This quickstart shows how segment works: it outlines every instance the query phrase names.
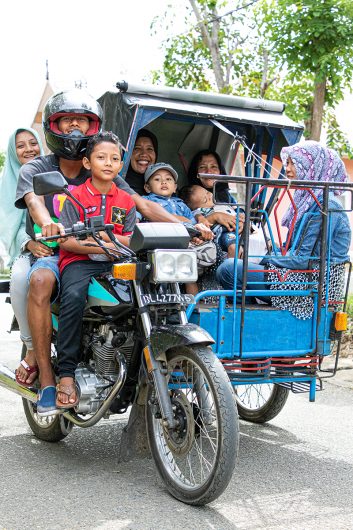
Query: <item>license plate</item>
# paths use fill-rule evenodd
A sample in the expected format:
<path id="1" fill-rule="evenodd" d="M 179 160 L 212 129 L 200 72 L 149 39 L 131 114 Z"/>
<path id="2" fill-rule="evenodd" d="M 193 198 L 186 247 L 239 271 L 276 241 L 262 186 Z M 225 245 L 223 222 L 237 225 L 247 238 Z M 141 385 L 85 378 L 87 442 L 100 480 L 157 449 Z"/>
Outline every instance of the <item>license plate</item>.
<path id="1" fill-rule="evenodd" d="M 143 305 L 158 304 L 179 304 L 188 305 L 194 303 L 194 299 L 193 295 L 185 294 L 174 294 L 169 293 L 165 294 L 141 294 L 141 300 Z"/>

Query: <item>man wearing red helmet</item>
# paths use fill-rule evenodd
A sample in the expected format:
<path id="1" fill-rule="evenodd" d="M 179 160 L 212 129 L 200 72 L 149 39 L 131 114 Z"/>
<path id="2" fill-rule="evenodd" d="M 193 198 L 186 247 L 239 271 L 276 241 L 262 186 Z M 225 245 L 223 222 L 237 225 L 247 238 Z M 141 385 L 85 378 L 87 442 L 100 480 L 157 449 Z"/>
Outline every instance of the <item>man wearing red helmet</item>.
<path id="1" fill-rule="evenodd" d="M 23 166 L 19 178 L 15 205 L 19 208 L 27 208 L 32 222 L 28 222 L 27 232 L 33 235 L 33 222 L 46 237 L 64 233 L 62 225 L 57 222 L 66 196 L 59 195 L 42 197 L 35 195 L 33 188 L 33 178 L 35 174 L 59 170 L 68 183 L 70 188 L 83 184 L 90 175 L 81 163 L 89 138 L 101 129 L 102 119 L 102 109 L 96 100 L 82 90 L 76 89 L 57 93 L 48 100 L 43 113 L 43 127 L 47 144 L 53 154 L 42 156 Z M 42 416 L 55 415 L 55 392 L 53 392 L 55 381 L 50 360 L 51 335 L 52 331 L 50 305 L 59 290 L 58 247 L 53 256 L 38 259 L 33 265 L 29 274 L 29 287 L 27 311 L 34 349 L 35 357 L 27 355 L 25 359 L 31 372 L 20 366 L 16 372 L 23 385 L 36 365 L 40 374 L 40 390 L 37 405 L 37 413 Z M 169 222 L 179 222 L 176 218 L 167 212 L 159 205 L 145 199 L 136 194 L 121 177 L 116 176 L 114 180 L 115 184 L 132 196 L 138 211 L 146 218 L 152 221 Z M 212 238 L 212 234 L 206 230 L 202 233 L 206 239 Z"/>

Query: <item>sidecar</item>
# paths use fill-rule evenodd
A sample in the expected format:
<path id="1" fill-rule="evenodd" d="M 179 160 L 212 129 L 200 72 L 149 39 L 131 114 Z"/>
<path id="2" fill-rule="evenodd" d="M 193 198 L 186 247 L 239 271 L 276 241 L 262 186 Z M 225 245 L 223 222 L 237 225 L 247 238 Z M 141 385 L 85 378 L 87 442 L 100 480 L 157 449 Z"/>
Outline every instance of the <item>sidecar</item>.
<path id="1" fill-rule="evenodd" d="M 121 139 L 125 149 L 123 177 L 126 173 L 138 130 L 146 127 L 158 137 L 158 160 L 172 164 L 179 173 L 179 187 L 187 184 L 187 168 L 195 152 L 206 148 L 216 150 L 224 163 L 227 174 L 216 179 L 229 182 L 238 209 L 245 213 L 245 235 L 253 225 L 264 234 L 273 249 L 279 241 L 283 247 L 279 252 L 285 257 L 287 251 L 280 225 L 281 215 L 296 189 L 304 184 L 295 182 L 290 190 L 279 157 L 281 148 L 299 141 L 302 134 L 302 127 L 286 117 L 283 103 L 225 95 L 151 86 L 141 86 L 120 82 L 115 91 L 105 93 L 99 100 L 104 110 L 104 128 L 115 132 Z M 316 390 L 322 390 L 324 378 L 334 376 L 338 364 L 341 337 L 346 325 L 347 284 L 351 266 L 347 264 L 343 294 L 338 301 L 329 299 L 330 255 L 329 224 L 334 213 L 328 208 L 328 198 L 332 186 L 328 183 L 323 185 L 324 203 L 322 214 L 324 220 L 320 255 L 315 256 L 315 265 L 308 269 L 305 280 L 296 284 L 280 277 L 281 289 L 276 291 L 276 297 L 288 297 L 297 301 L 309 300 L 313 307 L 310 317 L 303 319 L 270 303 L 269 293 L 260 288 L 256 291 L 225 291 L 215 282 L 197 294 L 195 303 L 188 308 L 188 319 L 210 332 L 215 341 L 214 352 L 222 361 L 232 383 L 238 404 L 239 413 L 244 419 L 255 422 L 265 422 L 276 416 L 283 407 L 290 391 L 297 393 L 308 392 L 310 401 L 315 401 Z M 245 263 L 254 256 L 249 255 L 249 237 L 242 241 L 236 236 L 236 249 L 242 243 Z M 351 212 L 353 184 L 345 184 L 345 209 Z M 332 366 L 327 369 L 324 360 L 334 352 Z M 265 256 L 256 255 L 258 262 Z"/>

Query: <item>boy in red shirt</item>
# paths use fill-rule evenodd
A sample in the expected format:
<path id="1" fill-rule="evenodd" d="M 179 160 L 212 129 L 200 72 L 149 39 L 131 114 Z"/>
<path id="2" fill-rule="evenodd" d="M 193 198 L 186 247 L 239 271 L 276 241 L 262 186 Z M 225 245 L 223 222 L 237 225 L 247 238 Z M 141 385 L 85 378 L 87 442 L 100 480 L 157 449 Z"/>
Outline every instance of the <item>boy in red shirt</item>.
<path id="1" fill-rule="evenodd" d="M 94 250 L 72 237 L 60 244 L 59 266 L 61 275 L 61 293 L 57 343 L 58 362 L 60 381 L 57 387 L 56 405 L 58 409 L 66 409 L 74 407 L 79 403 L 75 385 L 75 370 L 79 361 L 82 319 L 90 280 L 92 276 L 111 270 L 112 265 L 111 261 L 102 261 L 106 255 L 100 247 Z M 72 192 L 85 208 L 88 217 L 103 215 L 105 224 L 114 224 L 113 232 L 118 240 L 127 246 L 136 221 L 136 212 L 134 202 L 130 196 L 115 185 L 112 181 L 122 168 L 121 147 L 119 140 L 113 133 L 103 132 L 96 135 L 89 140 L 83 162 L 84 167 L 91 171 L 92 177 Z M 60 220 L 64 227 L 71 227 L 73 223 L 83 219 L 83 211 L 69 198 L 65 201 Z M 104 233 L 105 247 L 116 248 Z"/>

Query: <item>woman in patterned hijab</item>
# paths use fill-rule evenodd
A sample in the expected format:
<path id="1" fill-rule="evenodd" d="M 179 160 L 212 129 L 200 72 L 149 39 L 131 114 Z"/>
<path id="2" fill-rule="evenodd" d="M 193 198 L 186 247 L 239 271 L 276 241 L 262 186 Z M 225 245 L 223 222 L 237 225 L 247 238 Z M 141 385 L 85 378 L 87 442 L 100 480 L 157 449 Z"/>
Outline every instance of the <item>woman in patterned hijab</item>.
<path id="1" fill-rule="evenodd" d="M 283 164 L 286 169 L 287 178 L 297 180 L 344 183 L 348 178 L 344 164 L 338 155 L 334 150 L 325 147 L 314 141 L 307 141 L 302 144 L 296 144 L 282 149 L 281 153 L 281 157 Z M 315 201 L 314 197 L 305 189 L 300 189 L 295 191 L 293 199 L 296 206 L 297 212 L 296 222 L 300 221 L 304 213 L 308 211 Z M 289 228 L 296 212 L 291 204 L 285 214 L 282 220 L 282 226 Z M 319 201 L 322 196 L 323 189 L 313 188 L 312 191 Z M 336 195 L 342 194 L 344 190 L 336 189 L 332 192 Z"/>

